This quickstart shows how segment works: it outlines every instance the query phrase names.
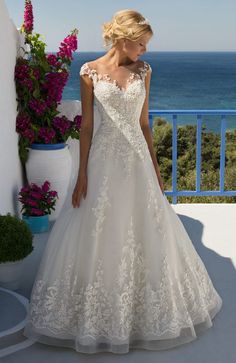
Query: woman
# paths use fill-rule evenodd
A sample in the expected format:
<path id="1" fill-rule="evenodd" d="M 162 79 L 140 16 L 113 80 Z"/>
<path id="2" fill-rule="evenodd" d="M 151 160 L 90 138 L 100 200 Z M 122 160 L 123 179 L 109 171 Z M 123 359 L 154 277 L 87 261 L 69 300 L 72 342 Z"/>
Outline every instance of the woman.
<path id="1" fill-rule="evenodd" d="M 153 34 L 150 24 L 140 13 L 132 10 L 124 10 L 116 13 L 111 21 L 103 25 L 103 36 L 107 45 L 112 45 L 110 50 L 100 58 L 83 64 L 80 70 L 82 113 L 83 117 L 80 144 L 80 161 L 78 177 L 73 190 L 70 209 L 60 214 L 50 234 L 32 291 L 28 318 L 24 333 L 28 337 L 43 343 L 70 347 L 79 352 L 89 353 L 102 352 L 127 353 L 130 349 L 137 348 L 153 350 L 167 349 L 195 340 L 199 333 L 212 326 L 212 320 L 222 306 L 222 300 L 215 289 L 204 265 L 196 251 L 183 225 L 166 198 L 163 183 L 153 148 L 148 118 L 148 99 L 152 68 L 147 62 L 139 60 L 139 56 L 145 53 L 147 45 Z M 101 116 L 101 122 L 93 140 L 93 107 L 95 103 Z"/>

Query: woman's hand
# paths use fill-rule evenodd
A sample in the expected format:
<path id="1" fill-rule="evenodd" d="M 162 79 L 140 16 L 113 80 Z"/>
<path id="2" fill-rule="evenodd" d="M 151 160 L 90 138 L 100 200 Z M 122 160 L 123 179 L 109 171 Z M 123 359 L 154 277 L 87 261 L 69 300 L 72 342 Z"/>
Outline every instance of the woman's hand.
<path id="1" fill-rule="evenodd" d="M 87 173 L 85 172 L 80 172 L 72 195 L 72 204 L 74 208 L 77 207 L 79 207 L 81 198 L 83 194 L 84 199 L 85 199 L 87 192 Z"/>
<path id="2" fill-rule="evenodd" d="M 165 190 L 164 183 L 160 174 L 159 168 L 155 168 L 156 173 L 159 184 L 162 192 L 164 195 L 164 188 Z"/>
<path id="3" fill-rule="evenodd" d="M 164 184 L 161 177 L 159 177 L 158 180 L 159 184 L 163 194 L 164 194 L 164 188 L 165 190 Z"/>

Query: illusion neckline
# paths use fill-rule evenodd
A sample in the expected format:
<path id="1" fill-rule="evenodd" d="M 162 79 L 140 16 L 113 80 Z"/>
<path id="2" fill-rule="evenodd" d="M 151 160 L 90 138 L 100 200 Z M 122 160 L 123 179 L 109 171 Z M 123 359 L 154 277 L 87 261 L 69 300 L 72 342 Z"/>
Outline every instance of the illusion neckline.
<path id="1" fill-rule="evenodd" d="M 90 67 L 90 66 L 87 61 L 86 64 L 91 73 L 96 74 L 97 77 L 99 81 L 103 81 L 107 83 L 112 84 L 120 91 L 124 93 L 126 93 L 131 85 L 136 81 L 141 80 L 142 80 L 142 72 L 144 72 L 145 66 L 145 62 L 144 60 L 144 65 L 137 68 L 142 71 L 140 73 L 132 71 L 129 71 L 129 75 L 127 79 L 125 85 L 127 86 L 123 87 L 122 87 L 119 85 L 117 80 L 112 78 L 111 77 L 109 73 L 98 73 L 98 71 L 94 68 Z M 139 78 L 134 78 L 137 76 Z"/>

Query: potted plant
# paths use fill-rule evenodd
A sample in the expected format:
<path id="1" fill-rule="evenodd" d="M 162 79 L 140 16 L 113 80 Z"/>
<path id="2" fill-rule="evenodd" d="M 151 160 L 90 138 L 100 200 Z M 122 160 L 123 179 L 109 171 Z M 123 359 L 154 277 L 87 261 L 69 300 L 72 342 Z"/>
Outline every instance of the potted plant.
<path id="1" fill-rule="evenodd" d="M 57 110 L 62 98 L 63 90 L 69 76 L 69 69 L 73 58 L 72 54 L 77 50 L 77 39 L 78 29 L 74 29 L 70 33 L 61 43 L 57 53 L 46 53 L 45 49 L 46 43 L 41 39 L 41 35 L 37 33 L 33 33 L 33 8 L 30 0 L 25 0 L 24 22 L 20 31 L 25 37 L 25 44 L 29 51 L 23 50 L 23 56 L 17 56 L 15 70 L 15 79 L 17 98 L 17 105 L 16 130 L 19 135 L 19 155 L 23 165 L 25 164 L 28 183 L 42 182 L 46 179 L 49 179 L 53 187 L 57 187 L 60 199 L 56 209 L 58 214 L 64 202 L 70 178 L 72 165 L 71 155 L 66 142 L 69 137 L 79 140 L 82 119 L 82 115 L 76 115 L 73 120 L 69 120 L 65 115 L 60 116 L 60 111 Z"/>
<path id="2" fill-rule="evenodd" d="M 51 211 L 55 209 L 56 199 L 58 196 L 57 192 L 53 190 L 50 190 L 50 182 L 46 180 L 41 187 L 34 183 L 32 183 L 26 186 L 21 188 L 18 199 L 22 204 L 21 213 L 22 211 L 22 219 L 26 222 L 33 233 L 41 233 L 49 230 L 49 214 L 51 214 Z"/>
<path id="3" fill-rule="evenodd" d="M 7 213 L 7 215 L 0 215 L 0 283 L 4 288 L 8 288 L 14 290 L 19 287 L 20 279 L 23 267 L 23 259 L 27 256 L 32 252 L 34 248 L 32 243 L 33 239 L 32 233 L 28 226 L 24 221 L 17 217 Z"/>

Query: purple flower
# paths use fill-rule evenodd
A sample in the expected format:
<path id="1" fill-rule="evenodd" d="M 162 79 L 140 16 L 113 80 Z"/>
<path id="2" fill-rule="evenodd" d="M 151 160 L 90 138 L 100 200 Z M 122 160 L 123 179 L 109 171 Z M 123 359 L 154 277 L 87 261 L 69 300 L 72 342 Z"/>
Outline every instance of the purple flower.
<path id="1" fill-rule="evenodd" d="M 57 56 L 63 59 L 63 58 L 67 58 L 70 60 L 74 59 L 73 58 L 71 53 L 77 49 L 77 38 L 78 30 L 76 29 L 74 29 L 71 34 L 66 37 L 61 43 L 59 48 L 59 52 L 57 52 Z"/>
<path id="2" fill-rule="evenodd" d="M 25 0 L 24 20 L 24 29 L 26 33 L 31 33 L 33 29 L 33 9 L 32 4 L 30 0 Z"/>
<path id="3" fill-rule="evenodd" d="M 26 202 L 28 205 L 35 207 L 37 207 L 37 205 L 38 205 L 36 201 L 29 199 L 27 199 Z"/>
<path id="4" fill-rule="evenodd" d="M 16 118 L 16 130 L 18 133 L 22 133 L 23 132 L 29 128 L 30 128 L 30 126 L 31 120 L 29 115 L 22 112 L 23 113 L 19 113 Z"/>
<path id="5" fill-rule="evenodd" d="M 64 116 L 58 117 L 58 116 L 53 119 L 52 123 L 55 129 L 59 130 L 62 135 L 64 135 L 68 129 L 69 130 L 71 127 L 71 122 Z"/>
<path id="6" fill-rule="evenodd" d="M 20 193 L 26 193 L 30 191 L 30 190 L 29 186 L 25 186 L 27 187 L 22 187 L 20 191 Z"/>
<path id="7" fill-rule="evenodd" d="M 38 192 L 32 191 L 31 193 L 31 197 L 35 198 L 36 199 L 42 199 L 42 194 L 41 194 Z"/>
<path id="8" fill-rule="evenodd" d="M 26 129 L 25 131 L 20 134 L 25 138 L 28 139 L 29 143 L 32 144 L 35 140 L 35 135 L 33 130 L 31 129 Z"/>
<path id="9" fill-rule="evenodd" d="M 48 63 L 52 66 L 57 66 L 58 62 L 57 61 L 57 57 L 53 54 L 49 54 L 46 56 Z"/>
<path id="10" fill-rule="evenodd" d="M 17 64 L 15 67 L 15 78 L 19 80 L 24 80 L 24 79 L 29 77 L 29 73 L 30 69 L 29 65 L 26 63 L 25 62 L 27 62 L 29 61 L 25 60 L 24 59 L 24 63 L 20 64 L 22 63 Z"/>
<path id="11" fill-rule="evenodd" d="M 32 215 L 39 216 L 44 215 L 44 212 L 42 210 L 35 208 L 31 208 L 31 215 L 34 216 Z"/>
<path id="12" fill-rule="evenodd" d="M 50 197 L 58 197 L 58 193 L 55 191 L 50 191 L 49 193 Z"/>
<path id="13" fill-rule="evenodd" d="M 64 87 L 68 78 L 68 72 L 64 70 L 61 72 L 51 72 L 46 75 L 46 81 L 43 87 L 47 90 L 47 98 L 46 102 L 57 102 L 57 103 L 61 101 L 63 90 Z"/>
<path id="14" fill-rule="evenodd" d="M 43 185 L 42 186 L 42 191 L 44 192 L 48 192 L 50 188 L 50 182 L 49 181 L 45 181 Z"/>
<path id="15" fill-rule="evenodd" d="M 41 190 L 41 189 L 37 184 L 33 183 L 32 184 L 31 182 L 30 187 L 33 191 L 37 191 L 40 192 Z"/>
<path id="16" fill-rule="evenodd" d="M 20 84 L 28 89 L 28 91 L 32 92 L 33 90 L 33 81 L 29 79 L 24 79 L 20 81 Z"/>
<path id="17" fill-rule="evenodd" d="M 50 214 L 56 202 L 56 198 L 58 198 L 57 192 L 54 190 L 50 190 L 50 181 L 46 180 L 41 187 L 34 183 L 30 183 L 29 185 L 22 187 L 19 193 L 19 197 L 18 199 L 23 205 L 22 209 L 26 215 L 39 215 Z"/>
<path id="18" fill-rule="evenodd" d="M 41 127 L 38 132 L 38 136 L 41 140 L 47 144 L 51 143 L 56 134 L 56 133 L 53 129 L 46 127 Z"/>
<path id="19" fill-rule="evenodd" d="M 41 116 L 43 114 L 47 107 L 47 103 L 46 105 L 45 101 L 36 99 L 31 99 L 29 102 L 29 107 L 33 110 L 34 110 L 37 115 L 37 116 Z"/>
<path id="20" fill-rule="evenodd" d="M 81 128 L 82 119 L 82 115 L 76 115 L 74 118 L 74 122 L 75 126 L 78 130 Z"/>

